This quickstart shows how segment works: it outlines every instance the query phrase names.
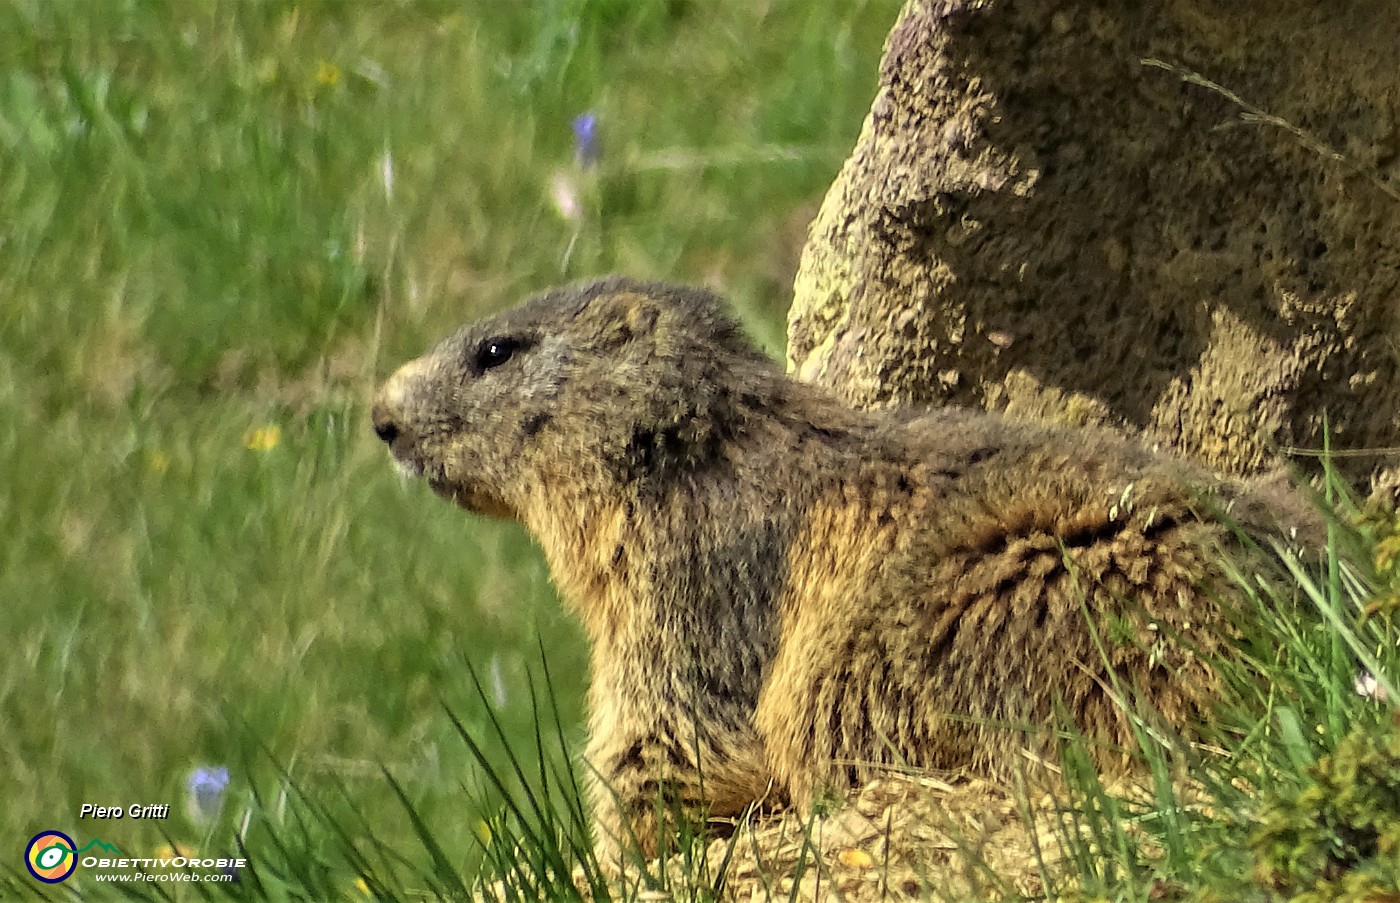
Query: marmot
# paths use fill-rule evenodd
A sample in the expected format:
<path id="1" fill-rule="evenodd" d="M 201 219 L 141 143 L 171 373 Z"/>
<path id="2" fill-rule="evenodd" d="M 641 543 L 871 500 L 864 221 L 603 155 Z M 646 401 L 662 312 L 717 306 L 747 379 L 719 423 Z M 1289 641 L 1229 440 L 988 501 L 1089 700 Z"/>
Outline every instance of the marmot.
<path id="1" fill-rule="evenodd" d="M 582 621 L 592 648 L 588 757 L 600 845 L 631 839 L 654 853 L 664 806 L 729 817 L 760 798 L 806 804 L 825 788 L 861 782 L 882 767 L 1006 770 L 1022 746 L 1045 748 L 1056 713 L 1070 713 L 1085 732 L 1107 748 L 1133 743 L 1122 697 L 1142 697 L 1174 725 L 1191 724 L 1211 696 L 1212 672 L 1200 659 L 1225 639 L 1220 604 L 1235 592 L 1217 562 L 1221 547 L 1236 547 L 1236 528 L 1270 530 L 1279 513 L 1247 489 L 1103 431 L 1047 427 L 966 410 L 860 412 L 787 376 L 746 337 L 718 298 L 704 290 L 613 277 L 544 293 L 493 319 L 468 326 L 392 375 L 373 404 L 373 427 L 399 464 L 469 511 L 518 520 L 534 533 L 565 601 Z"/>

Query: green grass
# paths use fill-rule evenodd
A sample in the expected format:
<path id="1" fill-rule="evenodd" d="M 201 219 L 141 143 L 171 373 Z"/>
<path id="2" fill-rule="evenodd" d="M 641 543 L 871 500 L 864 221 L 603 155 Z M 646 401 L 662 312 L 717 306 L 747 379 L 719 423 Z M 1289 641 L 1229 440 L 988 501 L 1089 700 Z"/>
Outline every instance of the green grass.
<path id="1" fill-rule="evenodd" d="M 1050 818 L 1070 862 L 1051 880 L 1052 897 L 1068 901 L 1288 901 L 1311 903 L 1392 899 L 1400 890 L 1400 732 L 1393 678 L 1400 663 L 1400 631 L 1394 599 L 1400 576 L 1394 561 L 1374 556 L 1378 543 L 1394 545 L 1399 535 L 1395 520 L 1362 516 L 1329 473 L 1331 495 L 1351 511 L 1333 526 L 1323 558 L 1278 547 L 1231 576 L 1246 598 L 1236 613 L 1239 641 L 1215 664 L 1223 679 L 1220 709 L 1202 744 L 1190 748 L 1144 729 L 1139 748 L 1154 777 L 1147 795 L 1110 792 L 1079 747 L 1071 744 L 1064 758 L 1069 790 Z M 1379 700 L 1358 691 L 1357 677 L 1363 667 L 1378 676 Z"/>
<path id="2" fill-rule="evenodd" d="M 448 713 L 495 763 L 536 735 L 528 688 L 550 661 L 562 735 L 542 738 L 550 763 L 576 744 L 586 655 L 574 625 L 559 611 L 541 561 L 519 529 L 455 512 L 417 486 L 402 486 L 367 427 L 366 400 L 378 380 L 456 324 L 556 282 L 612 271 L 719 286 L 776 355 L 804 227 L 853 142 L 872 95 L 880 46 L 897 13 L 898 0 L 835 3 L 654 0 L 422 3 L 5 0 L 0 14 L 0 384 L 0 726 L 0 882 L 19 870 L 13 893 L 38 893 L 19 862 L 25 840 L 47 827 L 144 855 L 170 840 L 225 855 L 245 814 L 250 857 L 267 877 L 260 895 L 349 893 L 357 870 L 384 876 L 384 895 L 451 886 L 433 877 L 448 866 L 467 882 L 483 853 L 474 837 L 502 804 Z M 220 823 L 199 826 L 184 814 L 185 778 L 196 764 L 227 764 L 233 779 Z M 81 803 L 173 803 L 168 821 L 78 821 Z M 587 174 L 574 164 L 573 118 L 588 111 L 599 116 L 601 161 Z M 556 211 L 550 182 L 571 177 L 587 209 L 573 222 Z M 482 674 L 502 725 L 496 734 L 468 672 Z M 150 892 L 197 900 L 200 889 L 169 886 Z M 432 837 L 447 859 L 435 865 L 421 838 Z"/>

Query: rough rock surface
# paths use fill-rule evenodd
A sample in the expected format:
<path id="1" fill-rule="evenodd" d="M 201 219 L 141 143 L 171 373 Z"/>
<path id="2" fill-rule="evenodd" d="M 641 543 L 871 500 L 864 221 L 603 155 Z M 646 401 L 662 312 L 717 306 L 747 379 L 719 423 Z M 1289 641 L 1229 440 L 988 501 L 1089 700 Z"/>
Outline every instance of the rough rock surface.
<path id="1" fill-rule="evenodd" d="M 1027 4 L 997 0 L 911 0 L 888 40 L 877 97 L 853 153 L 826 198 L 803 254 L 790 321 L 789 365 L 803 377 L 833 387 L 856 405 L 956 403 L 1063 421 L 1113 423 L 1146 433 L 1221 470 L 1251 474 L 1272 465 L 1276 454 L 1320 449 L 1327 422 L 1334 448 L 1360 450 L 1400 446 L 1400 5 L 1388 0 L 1331 5 L 1292 0 L 1213 3 L 1206 0 L 1116 0 Z M 1339 462 L 1357 479 L 1397 462 L 1396 454 L 1365 452 Z"/>

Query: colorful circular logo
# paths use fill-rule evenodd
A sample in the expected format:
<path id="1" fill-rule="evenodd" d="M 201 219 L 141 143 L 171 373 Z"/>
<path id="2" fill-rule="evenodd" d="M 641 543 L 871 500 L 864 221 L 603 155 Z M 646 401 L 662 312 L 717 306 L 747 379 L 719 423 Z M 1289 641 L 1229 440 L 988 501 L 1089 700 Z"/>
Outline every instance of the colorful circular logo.
<path id="1" fill-rule="evenodd" d="M 74 852 L 76 848 L 72 839 L 62 832 L 54 831 L 43 831 L 32 838 L 27 845 L 25 853 L 25 863 L 30 873 L 39 881 L 52 884 L 61 882 L 69 877 L 77 868 L 77 857 Z"/>

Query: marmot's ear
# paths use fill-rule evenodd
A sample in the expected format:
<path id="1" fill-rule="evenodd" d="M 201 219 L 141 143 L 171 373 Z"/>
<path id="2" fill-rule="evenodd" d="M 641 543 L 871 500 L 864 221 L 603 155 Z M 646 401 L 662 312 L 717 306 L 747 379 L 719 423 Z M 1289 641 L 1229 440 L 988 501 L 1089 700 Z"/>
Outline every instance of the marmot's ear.
<path id="1" fill-rule="evenodd" d="M 661 307 L 656 298 L 632 290 L 599 296 L 589 303 L 586 314 L 600 323 L 600 334 L 611 344 L 620 345 L 639 337 L 650 334 L 654 329 L 661 315 Z"/>

